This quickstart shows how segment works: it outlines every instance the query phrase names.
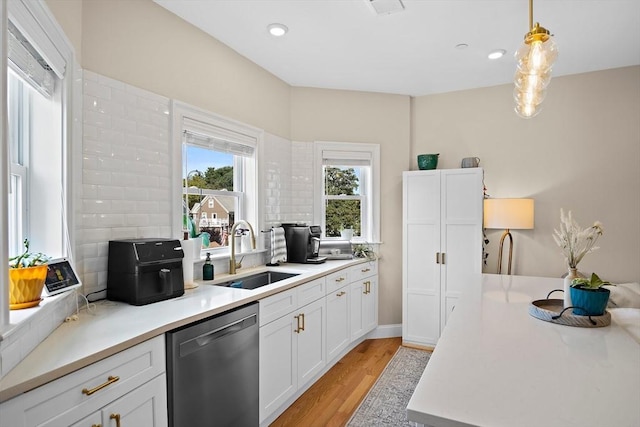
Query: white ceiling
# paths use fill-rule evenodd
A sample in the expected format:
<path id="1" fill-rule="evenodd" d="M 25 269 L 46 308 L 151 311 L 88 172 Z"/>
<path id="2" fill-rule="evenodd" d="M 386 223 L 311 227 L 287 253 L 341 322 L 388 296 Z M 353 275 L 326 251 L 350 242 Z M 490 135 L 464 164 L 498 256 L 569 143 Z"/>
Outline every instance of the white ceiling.
<path id="1" fill-rule="evenodd" d="M 368 0 L 153 0 L 158 4 L 198 27 L 289 84 L 295 86 L 367 91 L 417 96 L 511 83 L 515 68 L 514 54 L 528 29 L 528 0 L 403 0 L 404 10 L 394 14 L 376 15 Z M 534 0 L 534 19 L 554 34 L 560 52 L 552 73 L 557 76 L 640 64 L 640 0 Z M 267 26 L 272 23 L 284 23 L 290 30 L 284 37 L 274 38 L 267 33 Z M 487 53 L 500 47 L 508 52 L 499 60 L 487 60 Z M 461 42 L 469 46 L 465 49 L 455 49 Z"/>

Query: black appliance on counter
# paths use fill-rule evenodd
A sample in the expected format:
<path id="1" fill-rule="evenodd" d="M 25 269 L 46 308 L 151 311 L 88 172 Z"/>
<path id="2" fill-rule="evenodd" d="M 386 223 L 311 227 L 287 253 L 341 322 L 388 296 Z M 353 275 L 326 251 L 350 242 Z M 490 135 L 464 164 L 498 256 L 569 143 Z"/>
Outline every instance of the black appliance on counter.
<path id="1" fill-rule="evenodd" d="M 107 299 L 126 302 L 133 305 L 143 305 L 177 297 L 184 294 L 184 284 L 182 262 L 184 255 L 180 242 L 172 239 L 130 239 L 109 241 L 107 283 Z"/>
<path id="2" fill-rule="evenodd" d="M 285 239 L 287 247 L 287 262 L 296 263 L 312 263 L 316 264 L 325 262 L 326 258 L 318 256 L 320 248 L 320 240 L 322 232 L 321 227 L 316 225 L 311 226 L 299 224 L 281 224 L 285 232 Z"/>

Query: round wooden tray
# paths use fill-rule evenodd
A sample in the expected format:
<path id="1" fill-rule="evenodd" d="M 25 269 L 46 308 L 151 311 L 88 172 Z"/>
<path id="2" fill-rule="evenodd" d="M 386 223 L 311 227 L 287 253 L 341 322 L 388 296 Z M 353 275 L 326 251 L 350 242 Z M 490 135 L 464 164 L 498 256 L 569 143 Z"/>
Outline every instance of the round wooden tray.
<path id="1" fill-rule="evenodd" d="M 611 322 L 611 315 L 607 310 L 602 316 L 586 316 L 574 315 L 571 308 L 564 310 L 564 301 L 560 299 L 533 300 L 529 307 L 529 314 L 534 317 L 549 322 L 568 326 L 594 328 L 608 326 Z"/>

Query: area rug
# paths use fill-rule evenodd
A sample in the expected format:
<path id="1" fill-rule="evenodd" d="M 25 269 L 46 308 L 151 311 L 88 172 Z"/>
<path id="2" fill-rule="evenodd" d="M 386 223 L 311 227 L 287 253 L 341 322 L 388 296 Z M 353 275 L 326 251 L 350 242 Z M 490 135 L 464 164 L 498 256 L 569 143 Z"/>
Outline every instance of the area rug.
<path id="1" fill-rule="evenodd" d="M 347 424 L 348 427 L 398 426 L 415 426 L 416 424 L 407 420 L 406 413 L 406 407 L 432 353 L 427 351 L 404 347 L 400 347 L 388 364 Z"/>

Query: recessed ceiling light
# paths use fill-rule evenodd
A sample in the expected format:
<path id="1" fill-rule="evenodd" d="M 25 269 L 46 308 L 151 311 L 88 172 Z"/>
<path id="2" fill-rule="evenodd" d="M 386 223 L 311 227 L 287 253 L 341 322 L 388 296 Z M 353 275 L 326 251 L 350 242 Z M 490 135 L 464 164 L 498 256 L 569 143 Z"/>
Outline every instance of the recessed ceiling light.
<path id="1" fill-rule="evenodd" d="M 267 28 L 270 34 L 276 37 L 279 37 L 285 35 L 288 31 L 288 27 L 282 24 L 276 23 L 272 23 L 267 26 Z"/>
<path id="2" fill-rule="evenodd" d="M 488 58 L 491 59 L 497 59 L 503 57 L 506 52 L 506 50 L 502 49 L 496 49 L 488 54 Z"/>

